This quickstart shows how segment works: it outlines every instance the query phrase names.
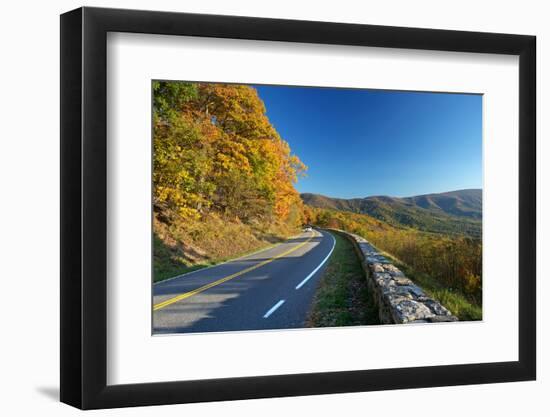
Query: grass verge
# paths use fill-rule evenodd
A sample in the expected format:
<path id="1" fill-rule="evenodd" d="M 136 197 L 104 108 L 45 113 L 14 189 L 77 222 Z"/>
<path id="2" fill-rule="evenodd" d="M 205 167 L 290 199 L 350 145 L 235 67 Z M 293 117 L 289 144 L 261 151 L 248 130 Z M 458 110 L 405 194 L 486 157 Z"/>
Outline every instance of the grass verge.
<path id="1" fill-rule="evenodd" d="M 181 275 L 225 262 L 234 259 L 240 258 L 253 253 L 273 247 L 280 243 L 265 243 L 256 247 L 253 249 L 237 253 L 233 255 L 210 260 L 197 264 L 189 264 L 179 258 L 174 259 L 171 250 L 164 245 L 155 235 L 154 240 L 154 282 L 158 282 Z"/>
<path id="2" fill-rule="evenodd" d="M 212 213 L 206 214 L 199 219 L 183 219 L 172 213 L 163 211 L 159 209 L 155 213 L 153 221 L 153 267 L 154 281 L 157 282 L 192 271 L 214 265 L 258 251 L 282 242 L 298 233 L 300 228 L 292 227 L 279 222 L 246 224 L 237 219 L 224 218 Z"/>
<path id="3" fill-rule="evenodd" d="M 309 327 L 332 327 L 380 324 L 378 316 L 378 310 L 368 289 L 363 269 L 352 245 L 348 240 L 337 234 L 332 233 L 336 241 L 335 248 L 318 286 L 309 314 L 307 323 Z"/>

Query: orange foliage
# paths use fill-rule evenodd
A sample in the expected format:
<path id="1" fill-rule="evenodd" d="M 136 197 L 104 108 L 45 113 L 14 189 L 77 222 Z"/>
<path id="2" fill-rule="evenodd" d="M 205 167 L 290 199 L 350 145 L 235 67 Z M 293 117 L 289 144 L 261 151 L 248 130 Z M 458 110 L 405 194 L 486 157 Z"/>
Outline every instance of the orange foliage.
<path id="1" fill-rule="evenodd" d="M 166 97 L 155 97 L 155 103 L 160 103 L 155 114 L 154 137 L 155 159 L 154 169 L 155 203 L 157 207 L 179 212 L 184 217 L 202 216 L 206 211 L 213 211 L 247 223 L 254 220 L 292 222 L 295 227 L 301 225 L 303 218 L 303 205 L 294 184 L 307 169 L 297 156 L 291 154 L 289 145 L 279 135 L 265 114 L 265 106 L 254 88 L 248 86 L 223 84 L 159 82 L 157 90 Z M 161 106 L 175 104 L 170 112 Z M 183 95 L 184 99 L 178 100 Z"/>

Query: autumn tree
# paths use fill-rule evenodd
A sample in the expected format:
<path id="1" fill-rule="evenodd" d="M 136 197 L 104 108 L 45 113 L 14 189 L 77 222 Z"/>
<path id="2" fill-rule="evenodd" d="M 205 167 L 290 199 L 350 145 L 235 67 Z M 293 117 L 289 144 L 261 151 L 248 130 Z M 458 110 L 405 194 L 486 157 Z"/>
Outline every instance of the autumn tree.
<path id="1" fill-rule="evenodd" d="M 307 168 L 296 156 L 292 155 L 288 143 L 283 140 L 269 121 L 264 104 L 254 88 L 248 86 L 206 83 L 187 83 L 158 81 L 153 83 L 154 163 L 154 204 L 160 210 L 168 210 L 183 218 L 198 219 L 206 212 L 215 212 L 228 218 L 246 222 L 255 220 L 288 222 L 298 226 L 303 220 L 303 205 L 294 184 Z"/>

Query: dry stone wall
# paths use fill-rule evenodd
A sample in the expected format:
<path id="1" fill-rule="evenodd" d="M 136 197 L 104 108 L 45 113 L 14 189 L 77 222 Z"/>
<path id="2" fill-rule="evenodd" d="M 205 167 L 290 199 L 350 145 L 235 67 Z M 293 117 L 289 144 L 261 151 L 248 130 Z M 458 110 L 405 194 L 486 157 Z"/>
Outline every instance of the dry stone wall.
<path id="1" fill-rule="evenodd" d="M 385 258 L 365 239 L 357 235 L 339 230 L 331 229 L 343 235 L 352 242 L 360 259 L 367 278 L 369 288 L 374 297 L 379 310 L 380 321 L 387 324 L 394 323 L 402 324 L 407 323 L 450 322 L 458 320 L 447 309 L 434 299 L 427 296 L 425 292 Z"/>

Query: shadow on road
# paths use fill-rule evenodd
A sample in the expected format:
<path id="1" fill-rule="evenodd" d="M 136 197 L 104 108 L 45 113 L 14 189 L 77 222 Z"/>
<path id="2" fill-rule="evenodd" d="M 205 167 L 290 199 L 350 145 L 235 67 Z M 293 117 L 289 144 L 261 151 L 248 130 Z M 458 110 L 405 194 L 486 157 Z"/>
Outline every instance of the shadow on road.
<path id="1" fill-rule="evenodd" d="M 303 309 L 307 307 L 310 295 L 306 295 L 305 302 L 298 305 L 285 320 L 264 320 L 263 315 L 274 302 L 272 299 L 283 287 L 285 296 L 295 290 L 295 286 L 315 268 L 328 252 L 331 242 L 326 240 L 324 245 L 318 244 L 326 239 L 323 235 L 310 238 L 302 236 L 289 240 L 283 245 L 253 254 L 246 257 L 221 264 L 214 268 L 201 270 L 183 277 L 154 285 L 155 304 L 159 304 L 177 295 L 188 295 L 153 312 L 153 334 L 165 334 L 219 332 L 304 327 Z M 302 242 L 313 243 L 309 246 L 297 246 Z"/>

